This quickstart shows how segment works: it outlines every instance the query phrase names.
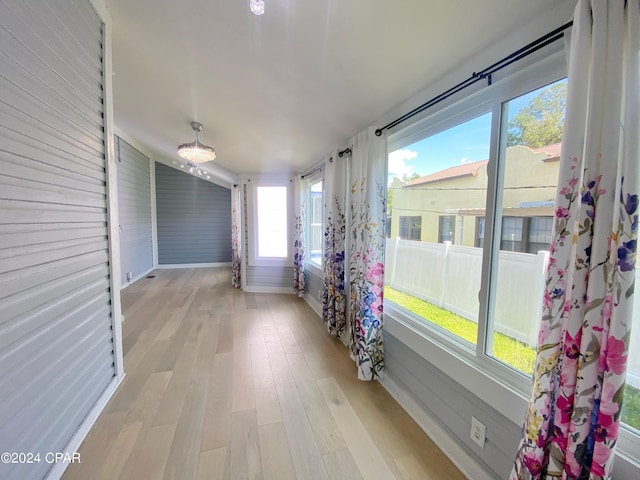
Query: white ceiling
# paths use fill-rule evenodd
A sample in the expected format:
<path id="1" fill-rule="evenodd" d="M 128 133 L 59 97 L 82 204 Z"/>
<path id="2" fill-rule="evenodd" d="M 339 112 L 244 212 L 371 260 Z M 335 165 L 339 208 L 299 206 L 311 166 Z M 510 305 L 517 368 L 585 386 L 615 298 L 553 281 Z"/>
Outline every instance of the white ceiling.
<path id="1" fill-rule="evenodd" d="M 216 148 L 218 173 L 301 173 L 325 154 L 345 144 L 348 138 L 479 52 L 525 25 L 543 11 L 557 4 L 559 0 L 468 0 L 446 1 L 407 0 L 387 1 L 357 0 L 265 0 L 266 13 L 258 18 L 249 12 L 249 0 L 106 0 L 113 22 L 114 116 L 116 127 L 157 159 L 172 162 L 178 144 L 194 140 L 190 124 L 193 119 L 205 125 L 199 140 Z M 509 52 L 534 38 L 525 38 L 520 45 L 507 46 Z M 568 19 L 558 19 L 558 26 Z"/>

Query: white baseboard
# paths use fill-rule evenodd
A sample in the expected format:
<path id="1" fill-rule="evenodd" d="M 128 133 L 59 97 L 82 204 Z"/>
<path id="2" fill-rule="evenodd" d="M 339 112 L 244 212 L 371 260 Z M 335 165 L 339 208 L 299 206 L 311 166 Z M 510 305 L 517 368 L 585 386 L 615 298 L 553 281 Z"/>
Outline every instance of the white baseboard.
<path id="1" fill-rule="evenodd" d="M 111 398 L 127 374 L 123 374 L 120 378 L 116 377 L 111 382 L 96 403 L 66 446 L 62 453 L 67 454 L 72 458 L 77 451 Z M 56 462 L 48 473 L 44 480 L 58 480 L 61 478 L 69 464 L 68 462 Z"/>
<path id="2" fill-rule="evenodd" d="M 271 293 L 294 294 L 293 287 L 280 287 L 258 286 L 251 286 L 247 285 L 243 290 L 244 292 L 251 293 Z"/>
<path id="3" fill-rule="evenodd" d="M 231 267 L 231 262 L 220 262 L 216 263 L 207 263 L 185 264 L 162 264 L 155 267 L 157 269 L 172 269 L 195 268 L 200 268 L 223 267 Z"/>
<path id="4" fill-rule="evenodd" d="M 140 274 L 133 278 L 129 281 L 121 284 L 121 290 L 123 290 L 132 284 L 141 279 L 145 277 L 152 272 L 155 268 L 156 267 L 152 267 L 152 268 Z"/>
<path id="5" fill-rule="evenodd" d="M 315 298 L 311 295 L 307 293 L 302 297 L 304 299 L 316 314 L 320 317 L 322 317 L 322 304 Z"/>
<path id="6" fill-rule="evenodd" d="M 421 408 L 417 402 L 390 377 L 389 372 L 385 372 L 383 378 L 379 379 L 379 382 L 387 391 L 405 410 L 409 415 L 420 427 L 436 444 L 442 451 L 467 478 L 471 480 L 493 480 L 493 477 L 476 461 L 439 425 Z"/>

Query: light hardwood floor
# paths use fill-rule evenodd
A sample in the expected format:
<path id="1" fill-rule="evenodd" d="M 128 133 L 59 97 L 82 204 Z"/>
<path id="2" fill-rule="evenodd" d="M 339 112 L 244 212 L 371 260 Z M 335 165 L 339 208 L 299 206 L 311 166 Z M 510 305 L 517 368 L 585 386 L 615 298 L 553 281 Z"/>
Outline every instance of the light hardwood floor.
<path id="1" fill-rule="evenodd" d="M 377 382 L 360 382 L 345 347 L 326 332 L 319 318 L 304 301 L 292 295 L 244 293 L 231 287 L 229 268 L 158 270 L 123 291 L 123 344 L 126 377 L 80 448 L 81 463 L 70 465 L 63 478 L 67 480 L 111 479 L 156 480 L 271 479 L 275 480 L 356 479 L 461 479 L 465 478 Z"/>

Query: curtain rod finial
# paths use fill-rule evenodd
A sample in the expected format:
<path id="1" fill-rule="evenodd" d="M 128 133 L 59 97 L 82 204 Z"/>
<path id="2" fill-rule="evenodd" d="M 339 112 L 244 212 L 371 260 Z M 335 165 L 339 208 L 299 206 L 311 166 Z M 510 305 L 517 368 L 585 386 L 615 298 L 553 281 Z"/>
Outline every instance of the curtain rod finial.
<path id="1" fill-rule="evenodd" d="M 380 135 L 381 137 L 382 131 L 381 129 L 380 129 L 376 129 L 375 131 L 375 135 L 379 137 Z"/>
<path id="2" fill-rule="evenodd" d="M 343 150 L 338 152 L 338 156 L 341 158 L 342 158 L 344 154 L 351 154 L 352 152 L 351 148 L 347 147 L 347 148 Z"/>

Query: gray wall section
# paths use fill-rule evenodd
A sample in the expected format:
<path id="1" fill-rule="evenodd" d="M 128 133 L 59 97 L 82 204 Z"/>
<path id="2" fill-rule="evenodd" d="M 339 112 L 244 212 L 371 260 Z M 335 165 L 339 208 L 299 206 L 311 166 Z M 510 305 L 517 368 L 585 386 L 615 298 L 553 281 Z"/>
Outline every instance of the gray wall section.
<path id="1" fill-rule="evenodd" d="M 115 148 L 118 183 L 118 202 L 120 229 L 121 265 L 121 282 L 125 286 L 131 279 L 135 279 L 148 272 L 153 268 L 153 236 L 152 225 L 150 159 L 116 135 L 115 140 Z M 127 272 L 131 272 L 131 278 L 127 279 Z"/>
<path id="2" fill-rule="evenodd" d="M 385 353 L 385 374 L 390 376 L 400 387 L 412 396 L 425 412 L 456 440 L 458 444 L 463 445 L 466 451 L 495 478 L 508 478 L 520 436 L 521 428 L 457 383 L 386 331 L 384 335 Z M 472 416 L 476 417 L 485 424 L 487 434 L 484 450 L 472 442 L 469 436 Z"/>
<path id="3" fill-rule="evenodd" d="M 40 452 L 62 452 L 115 375 L 109 269 L 102 71 L 102 23 L 88 0 L 72 0 L 47 4 L 34 0 L 8 0 L 0 3 L 0 145 L 0 351 L 0 452 Z M 32 464 L 0 464 L 0 479 L 41 479 L 53 465 L 43 461 Z"/>
<path id="4" fill-rule="evenodd" d="M 462 385 L 454 381 L 386 331 L 384 335 L 385 353 L 385 374 L 397 383 L 400 388 L 410 395 L 430 418 L 435 421 L 477 462 L 496 479 L 508 478 L 515 456 L 521 432 L 521 425 L 517 425 L 472 393 Z M 617 480 L 625 480 L 638 477 L 638 468 L 626 458 L 619 456 L 615 461 L 612 479 Z M 486 442 L 483 450 L 469 439 L 471 416 L 474 416 L 486 425 Z"/>
<path id="5" fill-rule="evenodd" d="M 313 273 L 309 270 L 305 270 L 306 289 L 307 295 L 309 295 L 321 304 L 322 304 L 322 295 L 319 295 L 319 291 L 323 290 L 323 279 L 318 277 Z"/>
<path id="6" fill-rule="evenodd" d="M 254 266 L 247 266 L 246 273 L 248 286 L 261 287 L 272 287 L 293 288 L 293 280 L 294 276 L 293 271 L 293 267 L 276 267 Z"/>
<path id="7" fill-rule="evenodd" d="M 214 184 L 160 163 L 156 163 L 156 197 L 158 252 L 158 261 L 159 265 L 182 264 L 217 263 L 231 261 L 231 193 L 229 189 Z"/>

